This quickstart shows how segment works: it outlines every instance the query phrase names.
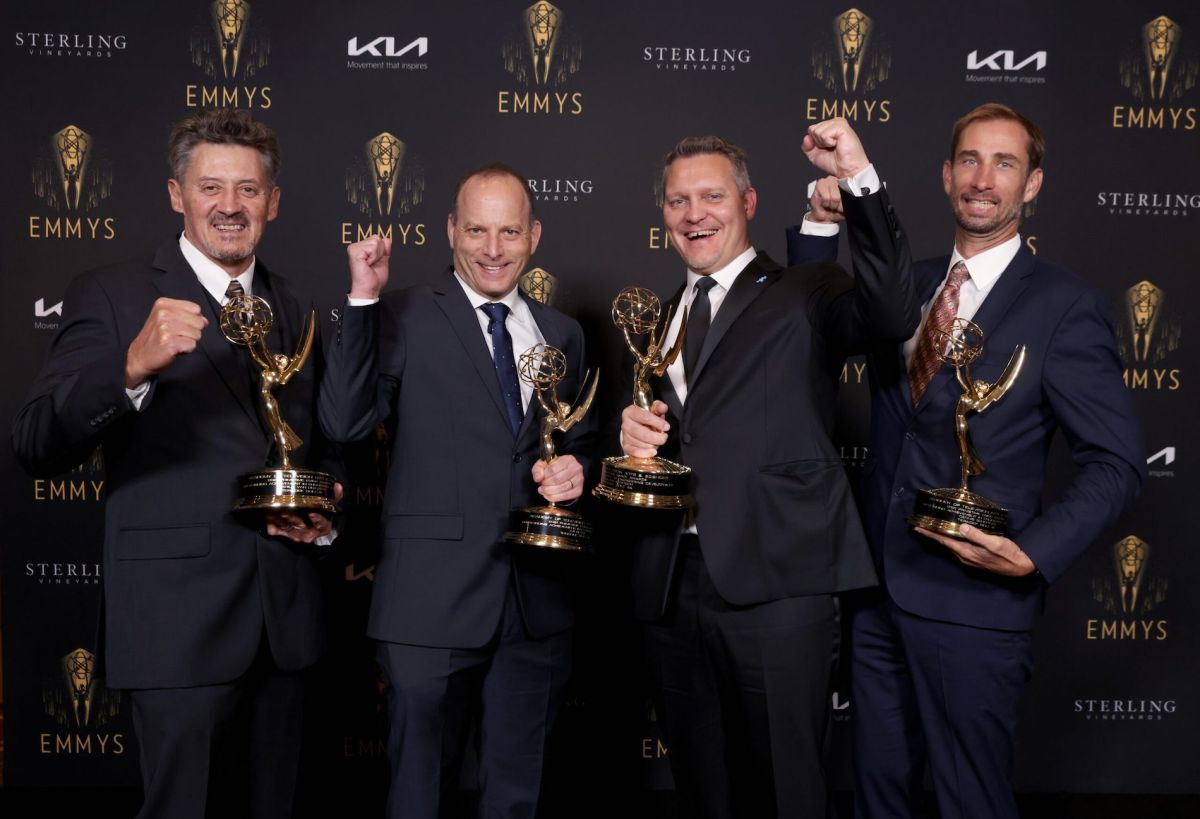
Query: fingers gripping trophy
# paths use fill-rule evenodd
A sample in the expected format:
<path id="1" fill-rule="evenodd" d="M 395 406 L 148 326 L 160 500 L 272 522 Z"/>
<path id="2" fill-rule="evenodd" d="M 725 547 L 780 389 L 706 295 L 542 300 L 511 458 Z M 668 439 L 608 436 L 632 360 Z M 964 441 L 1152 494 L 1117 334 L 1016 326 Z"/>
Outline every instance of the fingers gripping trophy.
<path id="1" fill-rule="evenodd" d="M 279 466 L 239 475 L 239 498 L 234 507 L 235 511 L 278 509 L 293 509 L 321 511 L 332 515 L 336 510 L 334 499 L 334 478 L 327 473 L 292 467 L 290 453 L 304 443 L 283 417 L 275 393 L 300 371 L 310 355 L 315 335 L 315 311 L 307 320 L 297 349 L 292 356 L 270 352 L 265 339 L 273 324 L 273 313 L 266 301 L 256 296 L 243 295 L 233 297 L 221 311 L 220 324 L 223 333 L 230 342 L 247 348 L 260 369 L 259 386 L 260 409 L 273 435 Z"/>
<path id="2" fill-rule="evenodd" d="M 518 374 L 522 381 L 531 386 L 543 411 L 541 423 L 541 460 L 548 464 L 557 457 L 553 433 L 568 431 L 583 418 L 594 400 L 598 385 L 598 371 L 584 397 L 575 406 L 558 400 L 555 388 L 567 374 L 567 363 L 564 353 L 552 346 L 540 343 L 522 353 L 518 361 Z M 551 501 L 546 505 L 516 510 L 510 516 L 510 531 L 504 536 L 507 542 L 565 551 L 590 551 L 593 528 L 582 516 Z"/>
<path id="3" fill-rule="evenodd" d="M 955 365 L 957 379 L 963 391 L 955 407 L 955 431 L 960 455 L 960 485 L 956 488 L 923 490 L 918 493 L 913 513 L 907 520 L 911 524 L 948 535 L 958 536 L 961 524 L 969 524 L 990 534 L 1007 535 L 1008 511 L 984 497 L 968 490 L 968 478 L 982 474 L 987 469 L 972 443 L 967 417 L 985 410 L 1004 396 L 1018 377 L 1025 359 L 1026 349 L 1023 344 L 1017 347 L 995 384 L 972 378 L 969 367 L 983 354 L 984 333 L 979 326 L 965 319 L 955 319 L 952 323 L 939 329 L 936 342 L 943 351 L 942 361 Z"/>
<path id="4" fill-rule="evenodd" d="M 671 322 L 670 309 L 658 332 L 661 303 L 657 296 L 647 289 L 630 287 L 621 291 L 612 303 L 612 317 L 635 361 L 634 374 L 633 403 L 649 412 L 654 399 L 648 380 L 651 374 L 660 378 L 677 358 L 682 349 L 687 329 L 687 314 L 685 310 L 677 338 L 669 351 L 663 352 L 663 343 Z M 692 472 L 690 468 L 661 457 L 612 456 L 604 459 L 599 485 L 593 491 L 596 496 L 621 504 L 646 508 L 680 509 L 690 507 L 693 502 L 691 492 Z M 649 335 L 649 342 L 644 353 L 639 351 L 631 336 Z"/>

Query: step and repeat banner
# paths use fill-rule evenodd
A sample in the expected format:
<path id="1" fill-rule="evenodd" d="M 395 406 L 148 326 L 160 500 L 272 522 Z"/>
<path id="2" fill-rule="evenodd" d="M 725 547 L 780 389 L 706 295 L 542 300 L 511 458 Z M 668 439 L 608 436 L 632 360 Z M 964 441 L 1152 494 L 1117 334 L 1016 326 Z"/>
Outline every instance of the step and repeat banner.
<path id="1" fill-rule="evenodd" d="M 668 245 L 653 195 L 661 158 L 684 134 L 718 133 L 748 148 L 759 205 L 751 239 L 782 261 L 784 227 L 801 219 L 811 170 L 798 148 L 807 125 L 834 115 L 851 119 L 890 190 L 919 258 L 950 252 L 953 226 L 939 179 L 954 119 L 985 100 L 1008 103 L 1040 122 L 1047 136 L 1046 183 L 1021 228 L 1029 249 L 1075 268 L 1109 296 L 1131 390 L 1151 452 L 1143 496 L 1055 587 L 1037 634 L 1037 669 L 1022 712 L 1017 787 L 1037 791 L 1177 793 L 1195 791 L 1200 771 L 1193 738 L 1200 732 L 1200 559 L 1189 536 L 1188 497 L 1194 498 L 1194 307 L 1200 297 L 1200 12 L 1192 2 L 1008 3 L 1001 7 L 907 0 L 857 6 L 823 0 L 600 2 L 591 0 L 319 4 L 237 0 L 102 4 L 71 1 L 8 8 L 3 59 L 7 125 L 0 129 L 0 280 L 4 289 L 2 418 L 12 420 L 59 324 L 66 282 L 86 268 L 147 254 L 181 227 L 167 200 L 165 142 L 173 120 L 202 107 L 245 107 L 278 130 L 283 146 L 281 215 L 267 230 L 259 256 L 317 296 L 325 338 L 333 334 L 347 283 L 344 246 L 372 233 L 393 237 L 392 287 L 431 281 L 449 262 L 444 226 L 455 182 L 465 170 L 498 159 L 527 174 L 545 232 L 533 262 L 552 277 L 555 305 L 580 318 L 611 398 L 622 345 L 608 313 L 616 291 L 637 284 L 669 297 L 682 280 L 682 265 Z M 129 784 L 137 782 L 137 747 L 126 699 L 105 686 L 97 641 L 105 471 L 102 449 L 62 476 L 31 478 L 1 449 L 5 783 L 14 785 Z M 575 672 L 550 759 L 551 799 L 565 810 L 626 801 L 647 790 L 670 789 L 665 747 L 648 701 L 629 604 L 627 550 L 613 536 L 576 566 L 579 618 Z M 382 794 L 384 685 L 362 632 L 374 576 L 376 518 L 387 468 L 387 429 L 350 453 L 344 537 L 321 563 L 331 604 L 334 651 L 314 673 L 306 762 L 349 793 Z M 852 474 L 866 458 L 867 368 L 851 360 L 843 372 L 841 445 Z M 838 782 L 847 783 L 846 727 L 854 712 L 844 684 L 832 701 Z M 1049 476 L 1051 498 L 1072 474 L 1064 445 Z"/>

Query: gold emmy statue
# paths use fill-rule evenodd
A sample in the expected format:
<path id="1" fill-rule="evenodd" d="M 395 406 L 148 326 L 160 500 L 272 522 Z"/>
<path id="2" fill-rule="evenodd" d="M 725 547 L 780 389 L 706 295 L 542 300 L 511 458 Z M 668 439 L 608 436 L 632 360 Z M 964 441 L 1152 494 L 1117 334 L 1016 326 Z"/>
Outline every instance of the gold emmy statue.
<path id="1" fill-rule="evenodd" d="M 567 372 L 567 362 L 563 353 L 555 347 L 540 343 L 522 353 L 518 361 L 518 372 L 521 380 L 533 387 L 536 398 L 543 410 L 541 425 L 541 460 L 548 464 L 557 457 L 552 433 L 568 431 L 583 418 L 593 402 L 598 387 L 598 371 L 581 403 L 574 407 L 557 399 L 556 388 Z M 593 526 L 577 513 L 549 501 L 546 505 L 512 511 L 510 518 L 510 529 L 504 538 L 507 542 L 565 551 L 590 551 Z"/>
<path id="2" fill-rule="evenodd" d="M 260 367 L 259 390 L 260 408 L 273 436 L 280 466 L 243 474 L 239 478 L 239 498 L 234 507 L 235 511 L 274 509 L 291 509 L 321 511 L 330 514 L 336 511 L 333 488 L 334 478 L 327 473 L 292 467 L 289 453 L 304 443 L 281 415 L 275 391 L 286 384 L 303 366 L 310 354 L 315 334 L 315 310 L 306 323 L 299 346 L 292 356 L 270 352 L 265 341 L 273 323 L 273 314 L 269 305 L 261 298 L 243 295 L 232 298 L 222 310 L 220 320 L 221 331 L 230 342 L 247 347 L 255 363 Z"/>
<path id="3" fill-rule="evenodd" d="M 211 7 L 211 11 L 221 53 L 222 68 L 225 78 L 230 79 L 236 77 L 244 41 L 247 21 L 250 15 L 250 6 L 243 0 L 215 0 Z"/>
<path id="4" fill-rule="evenodd" d="M 951 536 L 958 536 L 960 525 L 968 524 L 990 534 L 1005 535 L 1008 527 L 1008 511 L 987 499 L 968 490 L 968 477 L 982 475 L 986 468 L 973 446 L 968 427 L 968 416 L 985 410 L 1004 396 L 1018 377 L 1024 363 L 1026 352 L 1024 345 L 1018 345 L 996 384 L 971 378 L 970 365 L 978 359 L 983 350 L 984 333 L 976 324 L 963 319 L 955 319 L 950 325 L 939 328 L 937 342 L 943 351 L 942 361 L 955 365 L 957 379 L 963 390 L 955 408 L 955 427 L 961 466 L 960 483 L 957 488 L 923 490 L 918 493 L 913 512 L 907 519 L 910 524 Z"/>
<path id="5" fill-rule="evenodd" d="M 627 347 L 635 358 L 633 403 L 649 412 L 654 399 L 648 382 L 649 374 L 661 377 L 676 359 L 682 349 L 687 329 L 687 314 L 685 310 L 678 335 L 672 348 L 664 353 L 662 345 L 671 322 L 670 309 L 656 334 L 662 303 L 650 290 L 630 287 L 621 291 L 612 303 L 612 319 L 621 330 Z M 604 459 L 600 483 L 593 491 L 596 496 L 621 504 L 646 508 L 688 509 L 693 503 L 691 492 L 692 472 L 690 468 L 660 457 L 613 456 Z M 644 354 L 639 351 L 630 335 L 648 335 L 650 340 Z"/>
<path id="6" fill-rule="evenodd" d="M 544 85 L 548 83 L 551 64 L 553 59 L 563 15 L 561 10 L 550 3 L 543 0 L 532 5 L 525 10 L 526 32 L 531 54 L 533 73 L 535 84 Z"/>

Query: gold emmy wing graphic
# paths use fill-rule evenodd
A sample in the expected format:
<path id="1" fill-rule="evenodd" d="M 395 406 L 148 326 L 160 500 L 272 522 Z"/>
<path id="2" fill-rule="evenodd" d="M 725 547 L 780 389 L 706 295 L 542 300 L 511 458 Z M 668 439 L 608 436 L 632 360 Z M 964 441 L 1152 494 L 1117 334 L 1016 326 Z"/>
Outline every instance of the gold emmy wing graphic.
<path id="1" fill-rule="evenodd" d="M 91 144 L 91 137 L 77 126 L 69 125 L 56 134 L 54 138 L 56 152 L 59 162 L 59 172 L 63 189 L 64 200 L 69 210 L 78 210 L 81 196 L 82 184 L 88 161 Z"/>
<path id="2" fill-rule="evenodd" d="M 561 10 L 547 2 L 538 2 L 526 9 L 525 14 L 528 44 L 531 52 L 532 68 L 535 84 L 544 85 L 548 83 L 551 66 L 563 16 Z"/>
<path id="3" fill-rule="evenodd" d="M 995 384 L 972 378 L 969 367 L 982 355 L 985 334 L 978 325 L 963 319 L 955 319 L 952 323 L 939 329 L 938 343 L 943 350 L 942 361 L 954 365 L 957 379 L 963 391 L 955 407 L 955 431 L 960 461 L 960 482 L 957 488 L 920 490 L 908 523 L 957 538 L 961 524 L 968 524 L 987 533 L 1000 535 L 1007 534 L 1008 511 L 982 496 L 968 490 L 968 477 L 982 475 L 986 469 L 971 440 L 968 424 L 968 416 L 982 412 L 1002 398 L 1014 383 L 1022 368 L 1026 353 L 1024 345 L 1018 346 Z"/>
<path id="4" fill-rule="evenodd" d="M 402 165 L 407 146 L 391 133 L 383 132 L 367 142 L 366 150 L 379 215 L 391 215 L 394 194 L 397 181 L 397 175 Z"/>
<path id="5" fill-rule="evenodd" d="M 648 412 L 654 400 L 648 381 L 650 373 L 660 378 L 677 358 L 682 349 L 687 330 L 687 315 L 685 311 L 678 335 L 672 348 L 664 353 L 662 345 L 671 321 L 670 309 L 658 332 L 661 304 L 657 296 L 647 289 L 630 287 L 621 291 L 612 303 L 612 316 L 614 323 L 622 332 L 625 343 L 635 360 L 633 402 Z M 679 509 L 692 506 L 692 472 L 690 468 L 661 457 L 644 458 L 628 456 L 612 456 L 604 459 L 600 481 L 593 491 L 596 496 L 618 503 L 635 507 Z M 650 335 L 646 351 L 641 353 L 631 336 Z"/>
<path id="6" fill-rule="evenodd" d="M 834 23 L 844 91 L 852 92 L 857 89 L 862 59 L 865 53 L 874 25 L 872 20 L 860 10 L 851 8 L 834 19 Z"/>
<path id="7" fill-rule="evenodd" d="M 540 343 L 520 354 L 517 370 L 522 381 L 533 387 L 534 395 L 543 411 L 541 423 L 541 460 L 548 464 L 557 457 L 553 436 L 555 432 L 566 433 L 582 419 L 592 404 L 597 391 L 599 372 L 592 378 L 590 389 L 581 389 L 582 400 L 577 399 L 574 407 L 557 399 L 556 388 L 567 373 L 567 362 L 563 352 L 552 346 Z M 577 513 L 550 502 L 545 505 L 513 511 L 510 516 L 509 530 L 504 538 L 507 542 L 556 550 L 581 552 L 590 551 L 593 526 Z"/>
<path id="8" fill-rule="evenodd" d="M 556 285 L 555 277 L 547 271 L 541 268 L 532 268 L 524 273 L 519 279 L 519 285 L 522 291 L 532 299 L 548 307 L 552 302 Z"/>
<path id="9" fill-rule="evenodd" d="M 247 24 L 250 14 L 250 5 L 242 0 L 215 0 L 211 8 L 213 21 L 220 48 L 220 61 L 225 79 L 236 78 L 244 42 Z"/>
<path id="10" fill-rule="evenodd" d="M 279 465 L 275 468 L 262 469 L 239 476 L 239 498 L 234 507 L 235 511 L 286 509 L 321 511 L 330 514 L 336 511 L 333 499 L 334 478 L 325 472 L 292 467 L 289 453 L 304 443 L 282 416 L 275 392 L 289 382 L 305 363 L 311 351 L 315 335 L 316 311 L 306 320 L 298 348 L 292 356 L 270 352 L 265 339 L 273 324 L 273 314 L 269 305 L 259 297 L 243 295 L 235 297 L 221 310 L 220 323 L 223 334 L 232 343 L 246 347 L 260 369 L 259 384 L 260 410 L 272 433 Z"/>
<path id="11" fill-rule="evenodd" d="M 1142 32 L 1142 38 L 1144 43 L 1150 93 L 1150 99 L 1160 100 L 1166 97 L 1167 83 L 1181 30 L 1177 24 L 1165 16 L 1160 16 L 1144 25 Z"/>

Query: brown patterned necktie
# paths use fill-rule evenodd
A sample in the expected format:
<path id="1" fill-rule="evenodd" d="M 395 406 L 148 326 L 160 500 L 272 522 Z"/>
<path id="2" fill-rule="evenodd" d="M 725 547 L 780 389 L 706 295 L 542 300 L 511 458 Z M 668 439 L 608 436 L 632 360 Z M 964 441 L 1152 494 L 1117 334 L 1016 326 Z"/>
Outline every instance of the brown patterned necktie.
<path id="1" fill-rule="evenodd" d="M 237 297 L 245 295 L 244 288 L 236 278 L 231 280 L 225 292 L 225 299 L 226 303 Z"/>
<path id="2" fill-rule="evenodd" d="M 909 377 L 913 407 L 918 405 L 924 392 L 943 363 L 941 356 L 944 348 L 939 349 L 939 330 L 949 326 L 957 316 L 961 284 L 971 277 L 964 262 L 960 261 L 951 268 L 945 285 L 929 309 L 910 364 Z"/>

